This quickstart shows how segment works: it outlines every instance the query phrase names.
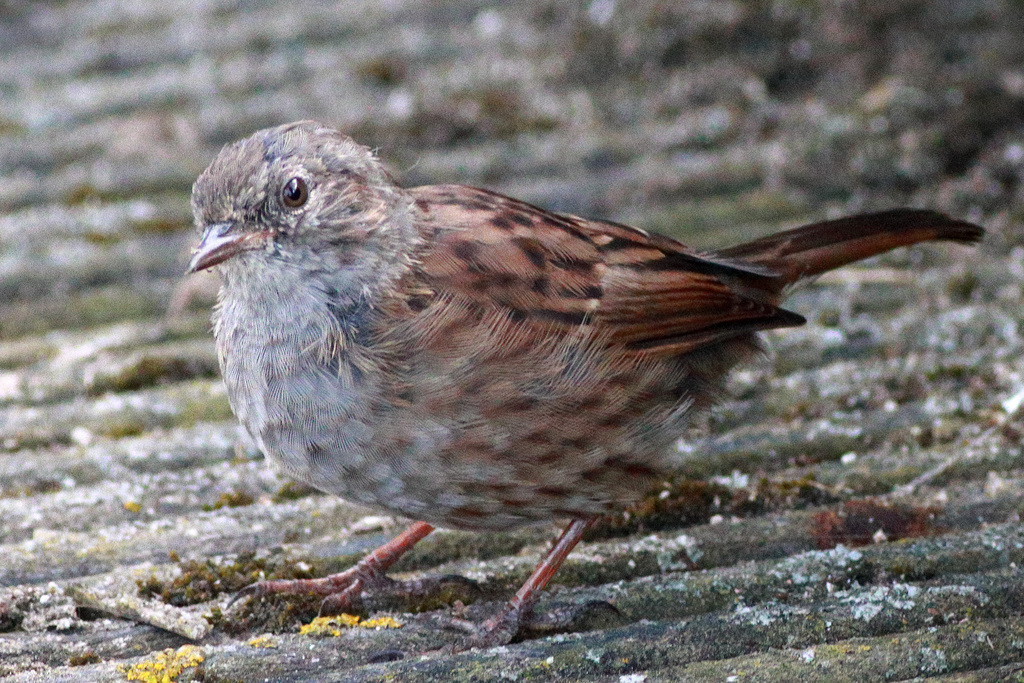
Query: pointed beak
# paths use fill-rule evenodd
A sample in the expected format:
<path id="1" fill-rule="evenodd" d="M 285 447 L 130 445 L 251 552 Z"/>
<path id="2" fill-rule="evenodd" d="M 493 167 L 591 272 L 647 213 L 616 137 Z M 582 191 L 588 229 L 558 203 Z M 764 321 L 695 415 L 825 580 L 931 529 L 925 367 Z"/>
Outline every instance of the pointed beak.
<path id="1" fill-rule="evenodd" d="M 261 238 L 266 236 L 266 232 L 258 232 L 254 233 L 242 232 L 230 233 L 234 225 L 230 223 L 218 223 L 207 226 L 200 243 L 194 252 L 186 273 L 193 273 L 210 268 L 223 262 L 244 251 L 258 247 Z"/>

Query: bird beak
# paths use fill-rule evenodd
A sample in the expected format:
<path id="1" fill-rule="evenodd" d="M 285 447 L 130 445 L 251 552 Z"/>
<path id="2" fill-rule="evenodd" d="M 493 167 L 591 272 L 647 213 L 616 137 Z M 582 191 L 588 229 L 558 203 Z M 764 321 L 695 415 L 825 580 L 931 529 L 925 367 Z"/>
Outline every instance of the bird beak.
<path id="1" fill-rule="evenodd" d="M 230 233 L 235 224 L 229 223 L 215 223 L 207 227 L 198 246 L 195 250 L 188 266 L 187 273 L 193 273 L 213 267 L 244 251 L 259 247 L 261 238 L 266 236 L 266 232 L 242 232 Z"/>

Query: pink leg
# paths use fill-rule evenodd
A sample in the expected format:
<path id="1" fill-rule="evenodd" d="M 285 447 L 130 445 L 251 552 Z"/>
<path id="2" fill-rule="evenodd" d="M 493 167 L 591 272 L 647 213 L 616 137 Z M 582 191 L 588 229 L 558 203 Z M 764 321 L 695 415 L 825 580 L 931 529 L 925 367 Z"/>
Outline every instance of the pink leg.
<path id="1" fill-rule="evenodd" d="M 398 536 L 374 550 L 354 566 L 343 572 L 316 579 L 271 580 L 259 582 L 246 587 L 235 596 L 234 600 L 248 596 L 257 597 L 274 594 L 310 594 L 327 596 L 331 607 L 343 609 L 351 605 L 352 599 L 368 588 L 383 585 L 390 582 L 384 574 L 398 559 L 432 531 L 434 527 L 424 522 L 415 522 Z"/>
<path id="2" fill-rule="evenodd" d="M 416 522 L 394 539 L 376 549 L 357 564 L 344 572 L 317 579 L 269 580 L 250 585 L 238 593 L 234 599 L 249 596 L 256 597 L 274 594 L 311 594 L 325 596 L 320 613 L 331 614 L 350 608 L 355 598 L 367 591 L 378 589 L 394 589 L 397 583 L 385 577 L 385 572 L 404 554 L 433 530 L 432 526 L 424 522 Z M 595 522 L 595 518 L 574 520 L 564 530 L 552 548 L 539 563 L 532 574 L 497 616 L 478 627 L 459 620 L 451 620 L 451 624 L 467 630 L 472 634 L 462 646 L 487 647 L 508 643 L 514 638 L 523 622 L 530 614 L 542 591 L 590 526 Z M 431 584 L 428 580 L 398 586 L 407 594 L 420 594 Z"/>
<path id="3" fill-rule="evenodd" d="M 524 618 L 528 616 L 540 595 L 540 591 L 544 588 L 589 527 L 593 525 L 595 518 L 573 520 L 562 533 L 552 548 L 537 566 L 532 574 L 499 614 L 485 623 L 480 634 L 476 636 L 471 636 L 467 645 L 479 647 L 490 647 L 510 642 L 515 636 Z"/>

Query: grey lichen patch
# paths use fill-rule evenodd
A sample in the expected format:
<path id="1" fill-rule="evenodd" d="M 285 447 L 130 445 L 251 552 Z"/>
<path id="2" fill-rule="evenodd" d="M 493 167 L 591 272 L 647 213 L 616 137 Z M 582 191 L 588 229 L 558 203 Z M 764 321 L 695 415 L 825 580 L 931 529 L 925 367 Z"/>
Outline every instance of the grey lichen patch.
<path id="1" fill-rule="evenodd" d="M 985 638 L 979 639 L 973 628 L 953 626 L 913 631 L 891 637 L 857 639 L 841 643 L 741 656 L 731 660 L 702 662 L 658 671 L 667 679 L 683 681 L 724 680 L 734 676 L 739 680 L 757 682 L 796 682 L 816 679 L 852 683 L 858 681 L 904 679 L 973 669 L 980 657 L 995 665 L 1015 661 L 1021 656 L 1024 640 L 1020 640 L 1022 626 L 1019 619 L 1006 619 L 984 624 Z M 964 680 L 987 680 L 983 678 L 968 678 Z"/>
<path id="2" fill-rule="evenodd" d="M 804 584 L 819 584 L 827 581 L 833 584 L 849 581 L 869 571 L 864 554 L 859 551 L 839 546 L 826 551 L 813 551 L 792 556 L 781 561 L 773 573 L 786 578 L 797 586 Z"/>
<path id="3" fill-rule="evenodd" d="M 539 108 L 536 101 L 522 93 L 516 82 L 488 87 L 477 85 L 452 92 L 423 93 L 417 108 L 412 114 L 397 121 L 366 120 L 351 133 L 358 138 L 386 141 L 391 147 L 398 148 L 422 145 L 440 145 L 509 139 L 525 134 L 541 135 L 559 127 L 560 111 L 549 107 Z"/>
<path id="4" fill-rule="evenodd" d="M 107 285 L 86 290 L 80 293 L 58 295 L 31 302 L 16 300 L 0 303 L 0 339 L 12 339 L 30 335 L 40 335 L 54 329 L 79 329 L 97 325 L 104 325 L 131 319 L 159 318 L 165 313 L 167 296 L 176 278 L 167 281 L 151 280 L 135 285 Z"/>
<path id="5" fill-rule="evenodd" d="M 8 615 L 7 619 L 17 630 L 25 632 L 71 632 L 76 628 L 78 621 L 74 605 L 64 587 L 52 582 L 44 585 L 32 586 L 22 586 L 0 589 L 0 604 L 4 605 L 4 610 Z"/>
<path id="6" fill-rule="evenodd" d="M 837 595 L 841 601 L 850 604 L 854 618 L 869 621 L 885 609 L 889 607 L 899 610 L 908 610 L 914 607 L 915 599 L 919 597 L 921 590 L 918 586 L 902 584 L 894 584 L 890 586 L 878 586 L 865 593 L 855 594 L 845 591 Z"/>
<path id="7" fill-rule="evenodd" d="M 0 445 L 4 451 L 75 442 L 88 442 L 90 435 L 118 438 L 138 435 L 153 429 L 192 425 L 199 421 L 215 421 L 232 417 L 221 381 L 194 380 L 159 388 L 121 394 L 110 394 L 85 401 L 78 400 L 36 407 L 11 407 L 0 411 Z"/>
<path id="8" fill-rule="evenodd" d="M 950 665 L 946 654 L 942 649 L 930 647 L 923 647 L 920 651 L 920 656 L 919 671 L 925 675 L 933 675 L 945 673 L 949 671 Z"/>
<path id="9" fill-rule="evenodd" d="M 100 613 L 139 623 L 151 625 L 181 636 L 192 641 L 199 641 L 211 632 L 212 626 L 198 610 L 177 609 L 158 600 L 146 599 L 125 588 L 123 580 L 116 580 L 114 585 L 98 586 L 95 582 L 88 587 L 76 586 L 68 588 L 68 593 L 78 607 L 93 610 Z"/>
<path id="10" fill-rule="evenodd" d="M 0 393 L 0 405 L 13 403 L 34 404 L 52 403 L 83 395 L 98 395 L 110 392 L 123 392 L 190 379 L 217 377 L 217 360 L 210 340 L 164 341 L 173 335 L 161 323 L 117 325 L 88 334 L 54 334 L 49 336 L 50 347 L 37 349 L 44 358 L 16 370 L 4 373 Z"/>
<path id="11" fill-rule="evenodd" d="M 126 357 L 105 359 L 86 368 L 84 379 L 87 392 L 94 395 L 109 392 L 131 391 L 158 384 L 167 384 L 195 378 L 213 378 L 218 376 L 218 366 L 216 354 L 212 344 L 201 340 L 181 341 L 135 351 Z"/>
<path id="12" fill-rule="evenodd" d="M 0 368 L 8 369 L 26 366 L 51 357 L 57 353 L 57 346 L 44 338 L 29 338 L 15 341 L 0 342 Z M 10 389 L 5 387 L 4 392 L 10 392 Z"/>
<path id="13" fill-rule="evenodd" d="M 511 535 L 484 535 L 466 532 L 452 531 L 444 531 L 434 534 L 426 540 L 419 544 L 396 565 L 396 571 L 406 571 L 466 559 L 486 560 L 516 554 L 528 544 L 542 542 L 550 535 L 551 529 L 530 528 Z"/>

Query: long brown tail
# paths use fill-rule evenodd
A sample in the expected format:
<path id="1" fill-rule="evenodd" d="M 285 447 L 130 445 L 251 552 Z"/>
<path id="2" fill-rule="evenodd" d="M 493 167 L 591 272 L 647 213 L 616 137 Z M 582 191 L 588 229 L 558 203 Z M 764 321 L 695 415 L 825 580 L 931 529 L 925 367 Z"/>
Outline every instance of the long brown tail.
<path id="1" fill-rule="evenodd" d="M 814 276 L 829 270 L 900 247 L 931 240 L 947 240 L 965 243 L 976 243 L 984 234 L 984 229 L 974 224 L 953 219 L 934 211 L 909 209 L 896 209 L 877 213 L 865 214 L 811 224 L 720 251 L 717 255 L 765 266 L 782 276 L 781 286 L 791 284 L 802 278 Z"/>

